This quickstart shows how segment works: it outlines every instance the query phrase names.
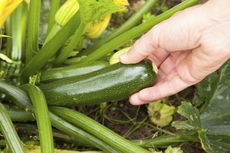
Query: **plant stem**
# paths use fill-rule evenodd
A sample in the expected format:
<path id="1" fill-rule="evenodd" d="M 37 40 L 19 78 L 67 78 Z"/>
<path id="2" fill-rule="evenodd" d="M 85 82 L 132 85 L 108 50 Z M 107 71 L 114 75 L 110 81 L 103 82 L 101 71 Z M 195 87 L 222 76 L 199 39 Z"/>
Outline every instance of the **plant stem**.
<path id="1" fill-rule="evenodd" d="M 27 10 L 27 6 L 25 2 L 24 2 L 20 4 L 10 17 L 8 21 L 7 20 L 6 32 L 7 30 L 7 35 L 11 36 L 11 39 L 7 39 L 7 56 L 13 60 L 18 61 L 20 61 L 22 57 L 23 52 L 25 43 L 25 36 L 26 26 Z"/>
<path id="2" fill-rule="evenodd" d="M 135 140 L 134 142 L 139 145 L 146 148 L 157 147 L 172 145 L 172 144 L 184 142 L 189 141 L 195 142 L 199 142 L 199 140 L 197 136 L 195 135 L 173 135 L 175 136 L 169 135 L 171 136 L 160 136 L 155 138 L 143 140 Z"/>
<path id="3" fill-rule="evenodd" d="M 93 45 L 91 46 L 81 53 L 79 54 L 82 55 L 86 55 L 96 49 L 97 49 L 103 45 L 107 42 L 121 34 L 126 31 L 129 30 L 139 23 L 142 19 L 144 14 L 145 14 L 151 10 L 155 5 L 156 3 L 157 5 L 158 0 L 147 0 L 144 5 L 134 14 L 124 23 L 117 29 L 113 31 L 110 35 L 98 41 Z"/>
<path id="4" fill-rule="evenodd" d="M 113 149 L 107 144 L 100 140 L 90 134 L 87 133 L 83 130 L 72 125 L 56 115 L 50 112 L 49 111 L 49 115 L 53 126 L 60 131 L 61 131 L 67 135 L 68 135 L 68 137 L 72 142 L 70 143 L 74 143 L 79 145 L 90 146 L 94 146 L 97 148 L 104 150 L 105 152 L 114 153 L 119 153 Z M 28 112 L 16 110 L 10 110 L 9 113 L 12 120 L 18 122 L 33 121 L 35 120 L 31 112 Z"/>
<path id="5" fill-rule="evenodd" d="M 169 10 L 156 17 L 153 17 L 144 23 L 140 24 L 140 25 L 135 27 L 128 31 L 116 37 L 101 47 L 95 50 L 87 56 L 87 57 L 80 61 L 81 63 L 82 64 L 94 61 L 99 59 L 106 55 L 115 49 L 123 45 L 129 41 L 140 36 L 149 30 L 150 28 L 164 20 L 165 20 L 170 17 L 177 12 L 195 4 L 200 0 L 186 0 Z"/>
<path id="6" fill-rule="evenodd" d="M 19 88 L 7 83 L 7 82 L 0 80 L 0 92 L 6 94 L 6 96 L 8 96 L 11 100 L 15 102 L 16 105 L 21 107 L 22 108 L 26 108 L 24 109 L 29 110 L 31 109 L 31 105 L 30 100 L 29 98 L 23 90 L 19 89 Z"/>
<path id="7" fill-rule="evenodd" d="M 31 112 L 27 112 L 22 110 L 15 110 L 9 109 L 8 112 L 10 117 L 13 122 L 28 122 L 35 121 L 35 120 Z"/>
<path id="8" fill-rule="evenodd" d="M 96 137 L 73 125 L 66 121 L 49 111 L 49 115 L 52 125 L 57 129 L 70 136 L 74 137 L 77 143 L 78 142 L 89 144 L 96 147 L 97 148 L 109 153 L 118 153 L 118 152 L 106 143 Z M 11 99 L 19 106 L 24 109 L 26 108 L 27 111 L 34 112 L 34 110 L 33 106 L 32 106 L 29 98 L 25 92 L 19 88 L 2 81 L 0 81 L 0 91 L 10 97 L 14 97 Z M 8 87 L 7 90 L 1 90 L 5 88 L 1 88 L 1 84 L 4 84 L 4 86 Z M 23 86 L 20 88 L 24 88 Z M 15 94 L 16 92 L 16 96 Z"/>
<path id="9" fill-rule="evenodd" d="M 50 58 L 54 56 L 57 52 L 63 45 L 65 42 L 72 34 L 79 25 L 80 23 L 79 21 L 80 17 L 79 13 L 76 13 L 64 27 L 49 41 L 45 44 L 41 50 L 33 57 L 31 61 L 27 64 L 22 72 L 21 77 L 24 81 L 28 81 L 29 76 L 30 76 L 36 73 L 47 63 Z"/>
<path id="10" fill-rule="evenodd" d="M 38 35 L 40 19 L 40 18 L 41 0 L 30 0 L 28 16 L 27 32 L 27 36 L 25 52 L 25 63 L 28 63 L 30 61 L 33 56 L 33 52 L 34 52 L 38 51 Z"/>
<path id="11" fill-rule="evenodd" d="M 53 113 L 50 112 L 49 114 L 51 119 L 52 125 L 56 128 L 64 133 L 69 135 L 75 137 L 76 142 L 80 143 L 79 142 L 79 141 L 84 144 L 89 144 L 106 152 L 111 153 L 119 153 L 116 149 L 108 145 L 108 144 L 94 136 L 89 133 L 86 132 L 80 128 L 77 127 L 73 125 L 68 122 L 67 122 L 63 119 L 59 117 Z"/>
<path id="12" fill-rule="evenodd" d="M 39 88 L 33 85 L 29 84 L 28 84 L 24 86 L 24 88 L 27 92 L 32 101 L 35 115 L 38 128 L 39 132 L 40 143 L 41 147 L 41 152 L 44 153 L 53 153 L 54 151 L 53 136 L 51 124 L 47 105 L 44 94 L 42 92 Z"/>
<path id="13" fill-rule="evenodd" d="M 136 145 L 130 141 L 122 137 L 111 130 L 105 127 L 96 121 L 90 118 L 85 115 L 67 108 L 61 107 L 50 107 L 50 110 L 59 116 L 60 116 L 71 123 L 83 129 L 88 132 L 107 143 L 113 147 L 114 148 L 121 152 L 130 153 L 148 153 L 150 152 Z"/>
<path id="14" fill-rule="evenodd" d="M 0 125 L 1 133 L 3 134 L 12 153 L 25 153 L 25 151 L 23 147 L 22 143 L 17 133 L 11 120 L 10 121 L 9 113 L 8 115 L 7 111 L 4 106 L 0 103 Z"/>
<path id="15" fill-rule="evenodd" d="M 134 141 L 136 144 L 146 148 L 167 146 L 170 145 L 177 143 L 179 143 L 188 141 L 197 142 L 199 141 L 197 136 L 195 135 L 176 135 L 177 134 L 173 135 L 161 136 L 155 138 L 140 140 L 134 140 Z M 29 121 L 34 121 L 32 114 L 33 113 L 23 111 L 15 110 L 10 110 L 8 111 L 13 122 L 14 121 L 20 122 Z M 74 135 L 72 135 L 71 139 L 72 143 L 76 143 L 77 144 L 79 143 Z M 89 144 L 85 142 L 84 145 L 88 145 Z M 69 133 L 65 133 L 69 135 L 71 134 Z"/>
<path id="16" fill-rule="evenodd" d="M 61 50 L 59 56 L 58 55 L 54 62 L 55 65 L 60 65 L 67 59 L 70 54 L 76 47 L 79 43 L 85 31 L 85 24 L 81 22 L 79 26 L 72 37 L 70 37 L 70 42 L 66 45 L 68 46 L 64 46 Z"/>
<path id="17" fill-rule="evenodd" d="M 60 2 L 61 4 L 60 0 L 51 0 L 50 3 L 50 8 L 48 20 L 48 27 L 47 34 L 48 34 L 55 23 L 55 15 L 60 6 Z"/>

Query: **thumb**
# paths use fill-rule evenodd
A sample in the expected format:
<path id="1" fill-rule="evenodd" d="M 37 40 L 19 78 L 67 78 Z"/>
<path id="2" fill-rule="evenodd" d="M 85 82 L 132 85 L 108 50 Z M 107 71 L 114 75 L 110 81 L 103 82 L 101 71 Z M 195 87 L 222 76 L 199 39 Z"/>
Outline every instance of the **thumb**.
<path id="1" fill-rule="evenodd" d="M 197 5 L 199 6 L 192 7 L 176 14 L 167 20 L 157 25 L 135 42 L 132 48 L 125 54 L 120 57 L 120 61 L 125 64 L 130 64 L 139 62 L 145 58 L 149 58 L 153 61 L 158 65 L 163 62 L 170 52 L 188 50 L 193 49 L 199 46 L 199 40 L 201 32 L 208 26 L 207 18 L 206 16 L 207 12 L 205 10 L 203 5 Z"/>

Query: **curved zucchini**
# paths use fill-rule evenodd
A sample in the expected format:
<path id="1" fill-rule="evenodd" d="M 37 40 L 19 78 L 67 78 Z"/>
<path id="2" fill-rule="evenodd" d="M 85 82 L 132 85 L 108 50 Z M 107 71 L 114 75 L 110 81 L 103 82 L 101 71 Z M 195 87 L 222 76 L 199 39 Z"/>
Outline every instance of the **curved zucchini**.
<path id="1" fill-rule="evenodd" d="M 46 71 L 42 72 L 41 77 L 41 81 L 43 82 L 48 81 L 52 81 L 56 80 L 70 77 L 74 77 L 90 73 L 101 69 L 108 66 L 109 64 L 107 62 L 103 61 L 97 61 L 97 62 L 90 64 L 82 66 L 77 65 L 73 65 L 62 67 L 50 69 Z"/>
<path id="2" fill-rule="evenodd" d="M 143 61 L 137 64 L 127 65 L 119 63 L 91 73 L 77 77 L 73 77 L 59 80 L 45 84 L 40 85 L 40 87 L 43 91 L 46 97 L 47 101 L 49 105 L 57 105 L 61 106 L 68 105 L 91 104 L 94 104 L 107 101 L 115 101 L 124 99 L 143 88 L 147 87 L 152 85 L 155 78 L 155 73 L 153 69 L 152 65 L 150 61 Z"/>

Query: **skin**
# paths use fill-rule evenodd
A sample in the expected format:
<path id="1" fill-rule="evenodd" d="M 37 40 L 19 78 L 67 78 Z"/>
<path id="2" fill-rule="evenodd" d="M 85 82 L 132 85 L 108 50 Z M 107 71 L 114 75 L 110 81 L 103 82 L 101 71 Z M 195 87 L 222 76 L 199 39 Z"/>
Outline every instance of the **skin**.
<path id="1" fill-rule="evenodd" d="M 150 59 L 158 68 L 158 76 L 154 86 L 142 90 L 132 95 L 129 100 L 131 104 L 136 105 L 146 104 L 155 100 L 175 94 L 186 88 L 199 82 L 211 73 L 215 71 L 223 65 L 230 57 L 230 0 L 210 0 L 202 5 L 198 5 L 187 9 L 176 14 L 167 20 L 157 25 L 139 39 L 128 52 L 120 57 L 120 61 L 125 64 L 132 64 L 137 63 L 146 58 Z"/>

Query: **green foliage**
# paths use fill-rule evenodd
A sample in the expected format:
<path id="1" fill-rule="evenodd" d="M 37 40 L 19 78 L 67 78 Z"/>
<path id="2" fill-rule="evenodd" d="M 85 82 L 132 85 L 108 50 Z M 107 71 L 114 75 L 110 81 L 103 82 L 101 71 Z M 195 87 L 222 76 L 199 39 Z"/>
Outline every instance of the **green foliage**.
<path id="1" fill-rule="evenodd" d="M 81 18 L 84 23 L 93 23 L 97 22 L 101 20 L 101 18 L 105 16 L 113 13 L 119 11 L 119 7 L 114 4 L 113 0 L 78 0 L 80 4 L 80 6 Z"/>
<path id="2" fill-rule="evenodd" d="M 199 88 L 200 91 L 205 91 L 206 95 L 204 99 L 209 101 L 205 101 L 205 107 L 201 113 L 194 107 L 189 103 L 183 103 L 178 109 L 178 113 L 185 117 L 186 117 L 187 121 L 180 121 L 174 122 L 174 126 L 178 129 L 185 129 L 190 131 L 192 130 L 197 132 L 199 136 L 200 141 L 202 145 L 203 149 L 209 153 L 224 153 L 230 150 L 230 112 L 229 114 L 230 106 L 230 92 L 229 94 L 230 88 L 230 61 L 223 66 L 218 75 L 218 78 L 216 75 L 218 74 L 213 74 L 208 78 L 216 78 L 217 82 L 215 86 L 214 85 L 208 86 L 209 91 L 205 88 Z M 208 87 L 203 84 L 209 83 L 209 79 L 207 79 L 202 83 L 203 87 Z"/>

